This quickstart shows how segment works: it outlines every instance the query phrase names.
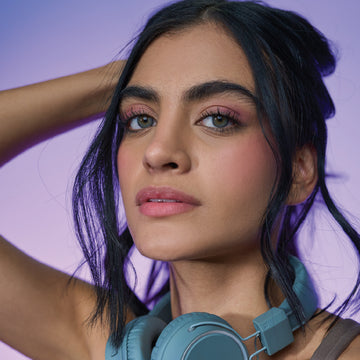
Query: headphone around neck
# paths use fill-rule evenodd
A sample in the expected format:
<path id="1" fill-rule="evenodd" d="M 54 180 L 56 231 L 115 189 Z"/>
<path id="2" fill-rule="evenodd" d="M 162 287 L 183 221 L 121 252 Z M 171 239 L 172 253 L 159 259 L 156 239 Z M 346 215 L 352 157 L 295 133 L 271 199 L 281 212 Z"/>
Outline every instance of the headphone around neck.
<path id="1" fill-rule="evenodd" d="M 172 321 L 171 315 L 170 294 L 165 295 L 148 315 L 139 317 L 127 324 L 124 331 L 124 339 L 119 349 L 114 348 L 110 340 L 106 345 L 105 360 L 236 360 L 252 360 L 261 352 L 265 351 L 268 355 L 272 355 L 294 342 L 293 332 L 310 319 L 316 311 L 318 301 L 313 285 L 303 264 L 297 258 L 290 256 L 290 262 L 295 272 L 295 278 L 293 289 L 303 308 L 305 320 L 302 325 L 298 322 L 286 299 L 282 303 L 279 307 L 273 307 L 253 320 L 255 332 L 245 338 L 239 335 L 223 318 L 207 313 L 197 312 L 181 315 Z M 244 343 L 244 341 L 259 337 L 262 347 L 250 356 Z"/>

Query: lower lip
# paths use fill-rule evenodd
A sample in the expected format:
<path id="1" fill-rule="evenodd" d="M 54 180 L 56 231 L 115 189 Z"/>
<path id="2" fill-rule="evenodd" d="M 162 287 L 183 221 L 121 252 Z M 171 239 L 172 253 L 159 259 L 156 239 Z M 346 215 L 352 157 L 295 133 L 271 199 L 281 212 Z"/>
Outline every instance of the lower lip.
<path id="1" fill-rule="evenodd" d="M 175 202 L 146 202 L 139 206 L 140 213 L 147 216 L 154 217 L 163 217 L 175 215 L 187 212 L 195 208 L 197 206 L 189 203 Z"/>

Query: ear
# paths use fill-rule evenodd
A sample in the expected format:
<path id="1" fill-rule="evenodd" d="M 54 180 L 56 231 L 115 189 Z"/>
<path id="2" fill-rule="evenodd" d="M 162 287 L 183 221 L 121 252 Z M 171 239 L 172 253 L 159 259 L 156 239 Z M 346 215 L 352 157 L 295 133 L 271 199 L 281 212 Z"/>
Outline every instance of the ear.
<path id="1" fill-rule="evenodd" d="M 315 148 L 311 145 L 304 145 L 303 147 L 297 150 L 293 163 L 293 180 L 291 188 L 288 197 L 287 201 L 287 205 L 296 205 L 304 201 L 309 197 L 313 190 L 316 184 L 318 179 L 317 166 L 317 154 Z"/>

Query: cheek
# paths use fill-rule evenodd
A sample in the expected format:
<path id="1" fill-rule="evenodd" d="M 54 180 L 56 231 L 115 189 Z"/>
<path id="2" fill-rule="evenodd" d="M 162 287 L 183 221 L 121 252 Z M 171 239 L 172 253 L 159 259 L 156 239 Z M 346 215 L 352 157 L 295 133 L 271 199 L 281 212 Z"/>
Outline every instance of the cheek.
<path id="1" fill-rule="evenodd" d="M 129 167 L 131 163 L 128 156 L 121 146 L 120 147 L 117 154 L 117 160 L 118 174 L 120 185 L 120 187 L 122 187 L 125 177 L 126 179 L 126 174 L 127 174 L 129 170 L 128 167 Z"/>
<path id="2" fill-rule="evenodd" d="M 250 137 L 245 141 L 225 147 L 218 153 L 217 160 L 213 163 L 212 180 L 215 184 L 215 191 L 219 191 L 219 198 L 223 192 L 224 199 L 227 198 L 232 207 L 239 205 L 246 210 L 254 210 L 254 212 L 263 212 L 269 200 L 270 193 L 276 178 L 276 163 L 272 152 L 262 134 Z"/>
<path id="3" fill-rule="evenodd" d="M 117 158 L 118 176 L 119 180 L 120 188 L 124 202 L 125 208 L 127 203 L 127 198 L 130 193 L 132 181 L 133 176 L 136 174 L 136 170 L 135 166 L 137 163 L 136 157 L 133 151 L 130 151 L 129 147 L 124 146 L 120 146 L 118 151 Z"/>

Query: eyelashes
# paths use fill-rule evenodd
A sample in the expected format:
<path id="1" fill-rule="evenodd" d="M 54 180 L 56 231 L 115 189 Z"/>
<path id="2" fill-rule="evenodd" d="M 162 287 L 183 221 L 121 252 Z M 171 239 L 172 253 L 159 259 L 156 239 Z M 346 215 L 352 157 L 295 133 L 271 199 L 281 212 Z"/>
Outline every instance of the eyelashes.
<path id="1" fill-rule="evenodd" d="M 216 132 L 224 134 L 230 134 L 244 126 L 240 119 L 238 114 L 232 110 L 226 109 L 217 108 L 216 110 L 208 110 L 202 114 L 200 120 L 196 121 L 196 125 L 205 127 L 207 130 Z"/>
<path id="2" fill-rule="evenodd" d="M 195 123 L 196 126 L 201 126 L 207 131 L 220 134 L 230 134 L 238 130 L 244 126 L 238 113 L 230 109 L 217 107 L 216 109 L 209 109 L 200 114 L 199 118 Z M 142 109 L 136 110 L 132 109 L 129 111 L 119 115 L 120 121 L 123 126 L 125 131 L 130 134 L 142 133 L 157 125 L 157 120 L 146 111 Z"/>

